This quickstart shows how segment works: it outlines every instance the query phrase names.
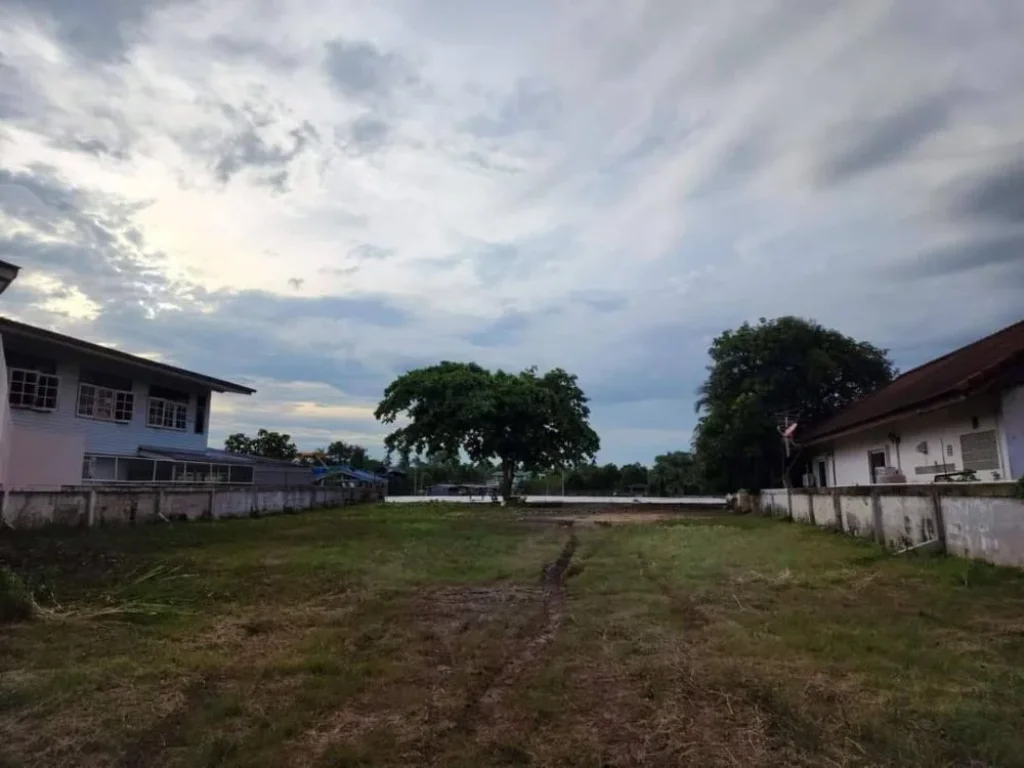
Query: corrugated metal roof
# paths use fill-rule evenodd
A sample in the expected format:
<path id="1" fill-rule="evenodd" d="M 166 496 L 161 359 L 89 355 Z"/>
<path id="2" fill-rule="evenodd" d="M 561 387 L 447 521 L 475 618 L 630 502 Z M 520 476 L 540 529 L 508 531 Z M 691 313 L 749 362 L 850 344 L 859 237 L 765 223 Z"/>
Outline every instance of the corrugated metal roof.
<path id="1" fill-rule="evenodd" d="M 334 466 L 318 467 L 313 467 L 313 475 L 315 479 L 331 474 L 344 474 L 360 481 L 367 482 L 383 483 L 387 482 L 387 478 L 370 472 L 354 469 L 348 466 L 342 465 L 332 465 Z"/>
<path id="2" fill-rule="evenodd" d="M 892 383 L 854 403 L 830 418 L 797 436 L 797 442 L 805 444 L 823 440 L 838 433 L 866 427 L 872 423 L 976 392 L 1008 369 L 1024 361 L 1024 320 L 900 375 Z"/>
<path id="3" fill-rule="evenodd" d="M 164 448 L 157 446 L 140 446 L 138 450 L 139 455 L 148 458 L 154 458 L 178 461 L 229 463 L 244 465 L 257 465 L 296 466 L 291 461 L 231 453 L 220 449 L 206 448 L 201 450 L 173 449 Z"/>

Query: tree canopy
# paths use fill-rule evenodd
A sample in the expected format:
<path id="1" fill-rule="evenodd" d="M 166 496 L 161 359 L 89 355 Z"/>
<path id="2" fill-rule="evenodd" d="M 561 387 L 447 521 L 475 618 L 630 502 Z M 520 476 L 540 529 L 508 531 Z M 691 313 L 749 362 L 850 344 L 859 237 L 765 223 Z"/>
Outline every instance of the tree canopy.
<path id="1" fill-rule="evenodd" d="M 675 451 L 656 456 L 649 474 L 650 479 L 651 493 L 666 496 L 679 496 L 700 493 L 702 489 L 700 480 L 697 473 L 693 454 L 683 451 Z"/>
<path id="2" fill-rule="evenodd" d="M 599 448 L 599 437 L 590 425 L 587 399 L 577 383 L 576 377 L 559 368 L 539 376 L 534 367 L 515 374 L 500 370 L 491 372 L 474 363 L 446 362 L 404 373 L 388 386 L 374 415 L 388 425 L 401 418 L 407 422 L 384 438 L 388 453 L 467 455 L 475 464 L 497 459 L 502 475 L 502 494 L 509 497 L 516 470 L 538 471 L 573 465 L 594 458 Z"/>
<path id="3" fill-rule="evenodd" d="M 783 445 L 777 430 L 779 414 L 786 413 L 799 422 L 808 424 L 823 419 L 892 380 L 895 371 L 886 351 L 799 317 L 783 317 L 771 320 L 762 319 L 755 325 L 746 323 L 715 338 L 709 350 L 708 378 L 699 390 L 698 411 L 702 414 L 694 434 L 698 474 L 709 490 L 723 491 L 767 487 L 786 479 Z"/>
<path id="4" fill-rule="evenodd" d="M 320 451 L 329 464 L 342 464 L 350 466 L 355 469 L 365 469 L 369 468 L 372 460 L 369 458 L 367 450 L 362 446 L 347 443 L 341 440 L 336 440 Z"/>
<path id="5" fill-rule="evenodd" d="M 293 460 L 297 454 L 297 447 L 292 441 L 290 435 L 266 430 L 261 428 L 257 433 L 256 437 L 251 437 L 242 433 L 235 433 L 228 436 L 225 441 L 225 450 L 231 453 L 286 460 Z"/>

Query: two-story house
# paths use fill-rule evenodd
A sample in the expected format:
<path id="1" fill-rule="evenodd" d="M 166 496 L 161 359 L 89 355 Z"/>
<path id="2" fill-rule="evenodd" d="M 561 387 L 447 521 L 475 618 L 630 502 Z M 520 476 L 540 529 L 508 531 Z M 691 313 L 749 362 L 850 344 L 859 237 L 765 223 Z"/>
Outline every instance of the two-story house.
<path id="1" fill-rule="evenodd" d="M 254 394 L 253 389 L 0 317 L 1 365 L 7 392 L 0 450 L 0 481 L 5 489 L 51 488 L 94 482 L 178 483 L 182 482 L 253 483 L 253 462 L 206 449 L 212 393 Z"/>

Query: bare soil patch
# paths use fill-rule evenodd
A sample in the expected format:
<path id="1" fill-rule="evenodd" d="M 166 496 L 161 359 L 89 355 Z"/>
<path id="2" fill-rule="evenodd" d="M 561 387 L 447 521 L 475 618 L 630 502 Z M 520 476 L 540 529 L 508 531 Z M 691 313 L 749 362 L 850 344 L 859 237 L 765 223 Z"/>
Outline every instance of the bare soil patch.
<path id="1" fill-rule="evenodd" d="M 567 514 L 526 516 L 519 518 L 522 522 L 572 526 L 577 525 L 581 526 L 654 523 L 678 519 L 679 515 L 675 513 L 639 512 L 617 511 L 619 512 L 599 512 L 571 515 Z"/>

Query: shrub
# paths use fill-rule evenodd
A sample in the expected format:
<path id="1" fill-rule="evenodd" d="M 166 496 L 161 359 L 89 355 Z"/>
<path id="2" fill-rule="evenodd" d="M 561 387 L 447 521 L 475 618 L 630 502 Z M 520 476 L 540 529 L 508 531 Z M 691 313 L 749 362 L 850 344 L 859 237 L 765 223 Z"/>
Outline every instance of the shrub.
<path id="1" fill-rule="evenodd" d="M 0 566 L 0 624 L 29 620 L 35 615 L 35 603 L 30 593 L 20 578 L 8 569 Z"/>

